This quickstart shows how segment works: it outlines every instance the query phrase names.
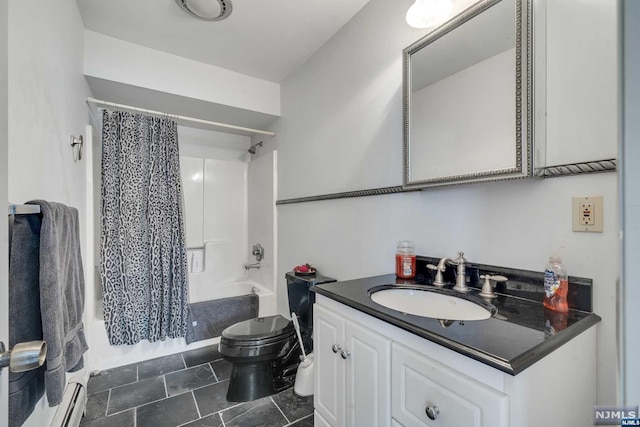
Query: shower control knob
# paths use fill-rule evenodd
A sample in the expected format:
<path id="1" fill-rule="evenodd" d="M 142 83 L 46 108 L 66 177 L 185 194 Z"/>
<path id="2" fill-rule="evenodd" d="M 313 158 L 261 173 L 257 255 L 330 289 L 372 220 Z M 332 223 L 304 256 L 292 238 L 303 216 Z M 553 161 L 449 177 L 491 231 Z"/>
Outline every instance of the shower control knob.
<path id="1" fill-rule="evenodd" d="M 341 357 L 346 360 L 350 355 L 350 352 L 345 350 L 344 349 L 341 353 Z"/>
<path id="2" fill-rule="evenodd" d="M 428 406 L 426 409 L 426 413 L 429 419 L 433 420 L 437 420 L 436 419 L 440 411 L 438 407 L 434 405 L 435 406 Z"/>
<path id="3" fill-rule="evenodd" d="M 332 351 L 335 353 L 339 353 L 337 352 L 341 350 L 341 346 L 337 344 L 333 344 L 332 347 Z"/>

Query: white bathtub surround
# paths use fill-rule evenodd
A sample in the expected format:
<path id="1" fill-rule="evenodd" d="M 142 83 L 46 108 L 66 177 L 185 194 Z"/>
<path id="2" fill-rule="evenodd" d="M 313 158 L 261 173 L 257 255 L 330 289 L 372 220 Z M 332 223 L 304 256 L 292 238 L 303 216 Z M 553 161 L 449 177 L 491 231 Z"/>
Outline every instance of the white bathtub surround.
<path id="1" fill-rule="evenodd" d="M 273 291 L 281 278 L 275 277 L 276 253 L 276 240 L 275 236 L 276 218 L 275 206 L 276 194 L 276 172 L 277 152 L 271 151 L 247 163 L 251 158 L 246 151 L 251 144 L 250 138 L 231 135 L 226 138 L 220 133 L 181 128 L 181 160 L 183 185 L 185 189 L 185 203 L 187 242 L 188 248 L 204 248 L 204 271 L 197 273 L 193 270 L 190 279 L 193 288 L 237 281 L 253 281 Z M 260 262 L 260 269 L 244 270 L 243 265 L 257 261 L 251 252 L 255 243 L 260 243 L 264 249 L 264 257 Z M 191 256 L 191 268 L 194 263 Z"/>
<path id="2" fill-rule="evenodd" d="M 185 229 L 187 248 L 194 248 L 203 247 L 203 213 L 204 171 L 204 158 L 188 157 L 180 155 L 180 165 L 182 181 L 184 202 Z"/>
<path id="3" fill-rule="evenodd" d="M 252 160 L 248 166 L 248 237 L 247 254 L 249 263 L 253 263 L 257 260 L 251 253 L 253 244 L 260 243 L 264 249 L 264 257 L 260 262 L 260 269 L 251 269 L 246 272 L 246 276 L 249 280 L 260 283 L 267 288 L 275 292 L 279 285 L 285 286 L 285 277 L 276 277 L 277 254 L 275 229 L 277 220 L 275 204 L 277 197 L 277 151 L 271 151 Z"/>
<path id="4" fill-rule="evenodd" d="M 213 285 L 236 281 L 249 280 L 242 265 L 247 261 L 247 257 L 241 249 L 239 243 L 225 238 L 225 240 L 205 242 L 203 249 L 194 249 L 191 253 L 199 252 L 203 254 L 203 259 L 202 272 L 192 271 L 189 276 L 190 288 L 195 284 L 201 283 L 205 283 Z M 194 267 L 193 256 L 191 258 L 191 270 Z"/>
<path id="5" fill-rule="evenodd" d="M 189 273 L 203 273 L 205 268 L 204 263 L 204 259 L 205 253 L 204 248 L 195 248 L 187 250 L 187 257 L 188 269 Z"/>
<path id="6" fill-rule="evenodd" d="M 182 181 L 185 188 L 185 205 L 187 246 L 193 249 L 204 248 L 204 269 L 199 274 L 204 276 L 200 279 L 211 283 L 219 283 L 239 280 L 245 277 L 243 266 L 249 259 L 250 253 L 246 251 L 247 239 L 247 164 L 243 161 L 188 157 L 181 157 L 181 164 L 186 167 L 182 171 Z M 191 257 L 191 267 L 193 267 L 193 257 Z"/>

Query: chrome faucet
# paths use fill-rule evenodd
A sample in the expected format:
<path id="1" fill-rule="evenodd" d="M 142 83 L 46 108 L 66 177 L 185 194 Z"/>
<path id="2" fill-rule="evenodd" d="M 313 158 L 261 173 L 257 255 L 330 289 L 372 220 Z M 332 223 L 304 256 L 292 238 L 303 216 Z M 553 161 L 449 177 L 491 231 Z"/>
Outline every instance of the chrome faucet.
<path id="1" fill-rule="evenodd" d="M 260 269 L 260 262 L 255 262 L 257 263 L 247 264 L 243 264 L 245 271 L 247 271 L 251 269 Z"/>
<path id="2" fill-rule="evenodd" d="M 436 270 L 436 275 L 433 284 L 435 286 L 441 287 L 445 285 L 442 274 L 446 268 L 446 264 L 457 265 L 457 273 L 456 284 L 453 289 L 460 292 L 468 292 L 469 288 L 466 283 L 466 260 L 463 256 L 464 252 L 460 252 L 456 260 L 449 257 L 443 257 L 437 265 L 429 264 L 426 267 L 432 270 Z"/>
<path id="3" fill-rule="evenodd" d="M 459 292 L 468 292 L 469 288 L 466 282 L 466 259 L 463 257 L 464 253 L 459 251 L 459 256 L 454 260 L 450 263 L 457 265 L 457 272 L 456 285 L 452 288 Z"/>
<path id="4" fill-rule="evenodd" d="M 484 275 L 480 275 L 480 279 L 484 279 L 484 283 L 481 291 L 480 296 L 489 300 L 497 296 L 494 291 L 494 286 L 499 282 L 504 282 L 508 280 L 508 278 L 504 276 L 500 275 L 493 275 L 488 274 Z"/>
<path id="5" fill-rule="evenodd" d="M 247 271 L 251 269 L 260 269 L 260 262 L 264 257 L 264 249 L 259 243 L 254 245 L 253 246 L 252 251 L 252 255 L 256 257 L 257 262 L 250 264 L 243 264 L 245 271 Z"/>
<path id="6" fill-rule="evenodd" d="M 449 257 L 443 257 L 437 265 L 429 264 L 426 267 L 432 270 L 436 270 L 436 275 L 433 284 L 435 286 L 441 287 L 445 285 L 443 278 L 443 272 L 445 271 L 447 262 L 451 262 L 453 260 Z"/>

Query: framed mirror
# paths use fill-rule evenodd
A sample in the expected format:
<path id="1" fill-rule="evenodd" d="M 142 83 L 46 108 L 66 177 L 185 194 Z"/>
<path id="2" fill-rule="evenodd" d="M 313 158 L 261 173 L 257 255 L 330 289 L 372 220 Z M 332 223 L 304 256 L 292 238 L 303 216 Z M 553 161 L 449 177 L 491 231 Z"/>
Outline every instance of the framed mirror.
<path id="1" fill-rule="evenodd" d="M 532 173 L 533 162 L 531 118 L 532 110 L 532 93 L 530 0 L 481 0 L 403 50 L 403 110 L 404 130 L 403 187 L 407 189 L 529 177 Z"/>

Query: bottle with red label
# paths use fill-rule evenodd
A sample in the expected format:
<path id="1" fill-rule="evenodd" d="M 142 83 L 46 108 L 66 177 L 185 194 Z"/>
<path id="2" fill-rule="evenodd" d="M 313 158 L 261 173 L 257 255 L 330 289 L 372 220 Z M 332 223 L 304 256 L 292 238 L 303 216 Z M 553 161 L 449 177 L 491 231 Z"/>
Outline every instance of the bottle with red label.
<path id="1" fill-rule="evenodd" d="M 396 276 L 400 278 L 410 279 L 415 277 L 416 261 L 415 248 L 413 242 L 404 240 L 406 241 L 399 241 L 397 246 L 396 257 Z"/>
<path id="2" fill-rule="evenodd" d="M 568 277 L 566 269 L 558 253 L 558 248 L 554 248 L 553 254 L 550 258 L 545 270 L 544 277 L 544 291 L 545 293 L 543 301 L 544 307 L 557 312 L 568 312 L 569 310 L 567 299 L 568 289 Z"/>

